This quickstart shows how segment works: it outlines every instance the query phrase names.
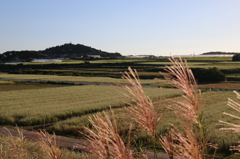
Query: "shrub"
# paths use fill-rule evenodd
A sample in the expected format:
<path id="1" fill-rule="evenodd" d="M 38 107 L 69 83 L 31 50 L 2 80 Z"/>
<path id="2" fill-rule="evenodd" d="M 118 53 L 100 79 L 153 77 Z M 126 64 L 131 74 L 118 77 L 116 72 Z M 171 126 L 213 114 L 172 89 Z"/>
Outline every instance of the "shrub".
<path id="1" fill-rule="evenodd" d="M 199 82 L 216 82 L 225 81 L 226 77 L 224 73 L 221 72 L 218 68 L 214 67 L 210 68 L 193 68 L 192 71 L 194 75 L 196 80 Z"/>
<path id="2" fill-rule="evenodd" d="M 232 57 L 232 61 L 240 61 L 240 54 L 236 54 Z"/>

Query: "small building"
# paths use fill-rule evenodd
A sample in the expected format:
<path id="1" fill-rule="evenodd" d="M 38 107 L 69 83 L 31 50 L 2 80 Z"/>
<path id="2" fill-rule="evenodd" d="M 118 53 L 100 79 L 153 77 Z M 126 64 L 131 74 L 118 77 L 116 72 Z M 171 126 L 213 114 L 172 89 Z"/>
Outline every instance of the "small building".
<path id="1" fill-rule="evenodd" d="M 132 58 L 151 58 L 156 56 L 153 55 L 129 55 L 125 57 Z"/>
<path id="2" fill-rule="evenodd" d="M 62 60 L 58 59 L 34 59 L 34 60 L 30 62 L 62 62 Z"/>
<path id="3" fill-rule="evenodd" d="M 98 55 L 87 55 L 87 56 L 96 58 L 100 58 L 102 56 Z"/>

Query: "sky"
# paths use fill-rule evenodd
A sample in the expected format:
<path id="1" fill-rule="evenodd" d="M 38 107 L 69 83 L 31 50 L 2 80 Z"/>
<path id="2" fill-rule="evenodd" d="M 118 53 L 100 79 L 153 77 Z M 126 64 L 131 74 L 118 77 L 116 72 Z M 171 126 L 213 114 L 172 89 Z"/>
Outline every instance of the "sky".
<path id="1" fill-rule="evenodd" d="M 43 50 L 47 48 L 68 43 L 81 44 L 95 48 L 103 51 L 112 52 L 118 52 L 124 55 L 154 55 L 158 56 L 181 55 L 199 54 L 212 51 L 235 52 L 240 52 L 240 12 L 239 8 L 240 4 L 240 0 L 33 0 L 0 0 L 0 53 L 13 50 L 17 51 L 24 50 Z"/>

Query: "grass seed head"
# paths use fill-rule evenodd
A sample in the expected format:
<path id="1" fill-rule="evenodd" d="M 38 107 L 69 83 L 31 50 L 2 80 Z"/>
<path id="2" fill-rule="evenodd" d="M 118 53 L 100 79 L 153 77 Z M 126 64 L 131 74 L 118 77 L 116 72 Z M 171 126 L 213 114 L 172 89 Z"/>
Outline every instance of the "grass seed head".
<path id="1" fill-rule="evenodd" d="M 126 93 L 123 93 L 133 102 L 128 104 L 130 107 L 126 109 L 127 113 L 129 114 L 131 119 L 138 124 L 138 125 L 149 133 L 153 135 L 155 135 L 156 131 L 156 128 L 160 121 L 162 114 L 157 114 L 157 111 L 156 111 L 152 101 L 145 93 L 141 84 L 137 71 L 130 68 L 131 67 L 128 68 L 129 72 L 127 72 L 123 73 L 123 79 L 125 79 L 128 81 L 129 85 L 125 85 L 123 86 Z"/>

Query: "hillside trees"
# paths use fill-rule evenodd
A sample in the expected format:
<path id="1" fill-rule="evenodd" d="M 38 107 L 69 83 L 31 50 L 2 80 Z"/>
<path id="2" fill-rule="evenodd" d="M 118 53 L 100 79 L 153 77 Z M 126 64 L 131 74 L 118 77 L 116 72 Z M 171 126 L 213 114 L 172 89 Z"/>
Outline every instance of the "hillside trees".
<path id="1" fill-rule="evenodd" d="M 119 53 L 111 53 L 95 49 L 91 47 L 82 45 L 83 44 L 73 44 L 69 43 L 67 44 L 59 45 L 45 49 L 46 50 L 32 51 L 27 50 L 17 51 L 8 51 L 2 54 L 0 54 L 0 60 L 5 62 L 10 61 L 26 61 L 26 59 L 33 58 L 67 58 L 65 57 L 69 58 L 80 57 L 84 55 L 99 55 L 102 57 L 119 57 L 123 56 Z"/>

